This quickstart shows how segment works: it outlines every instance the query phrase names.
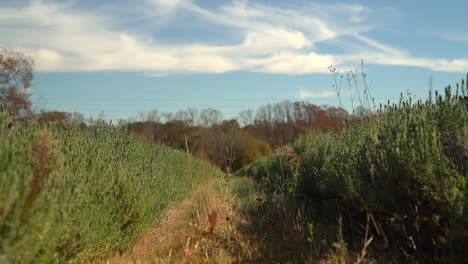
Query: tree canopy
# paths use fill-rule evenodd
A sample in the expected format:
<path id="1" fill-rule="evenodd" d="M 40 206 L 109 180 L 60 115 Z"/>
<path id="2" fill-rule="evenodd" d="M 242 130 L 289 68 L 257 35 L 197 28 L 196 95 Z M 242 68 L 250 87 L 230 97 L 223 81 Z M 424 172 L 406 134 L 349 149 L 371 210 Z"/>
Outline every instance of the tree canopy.
<path id="1" fill-rule="evenodd" d="M 0 47 L 0 86 L 14 86 L 24 88 L 28 88 L 31 84 L 33 77 L 33 67 L 34 63 L 32 58 L 20 52 L 15 51 L 11 49 Z"/>
<path id="2" fill-rule="evenodd" d="M 0 47 L 0 110 L 7 110 L 11 117 L 15 121 L 24 119 L 33 115 L 31 108 L 30 94 L 26 90 L 31 84 L 33 77 L 33 59 L 30 57 L 11 49 Z"/>

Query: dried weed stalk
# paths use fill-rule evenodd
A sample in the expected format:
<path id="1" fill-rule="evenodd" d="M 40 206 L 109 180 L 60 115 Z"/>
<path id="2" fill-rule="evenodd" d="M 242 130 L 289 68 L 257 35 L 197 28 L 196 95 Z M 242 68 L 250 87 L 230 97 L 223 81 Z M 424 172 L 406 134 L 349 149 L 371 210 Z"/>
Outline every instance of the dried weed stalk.
<path id="1" fill-rule="evenodd" d="M 54 140 L 51 132 L 46 129 L 39 131 L 37 139 L 33 141 L 32 145 L 33 159 L 33 178 L 30 184 L 29 189 L 25 203 L 24 203 L 21 215 L 21 224 L 25 223 L 29 216 L 31 208 L 41 191 L 43 183 L 54 169 L 61 167 L 63 165 L 64 159 L 60 154 L 58 149 L 54 146 L 60 143 L 60 140 Z"/>

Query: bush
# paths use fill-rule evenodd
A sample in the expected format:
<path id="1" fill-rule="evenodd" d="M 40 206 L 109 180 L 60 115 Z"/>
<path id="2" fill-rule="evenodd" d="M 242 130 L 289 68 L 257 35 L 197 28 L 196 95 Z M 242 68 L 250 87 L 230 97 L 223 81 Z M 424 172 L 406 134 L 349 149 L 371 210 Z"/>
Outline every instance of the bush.
<path id="1" fill-rule="evenodd" d="M 287 151 L 278 150 L 274 155 L 260 159 L 260 160 L 248 166 L 247 166 L 236 172 L 236 176 L 247 176 L 252 178 L 260 190 L 268 195 L 271 194 L 291 194 L 296 193 L 298 177 L 297 171 L 298 167 L 298 161 L 296 156 Z"/>
<path id="2" fill-rule="evenodd" d="M 146 143 L 122 130 L 109 125 L 100 126 L 84 131 L 78 127 L 45 127 L 32 122 L 17 128 L 8 128 L 9 117 L 0 112 L 0 263 L 53 263 L 76 262 L 110 255 L 117 251 L 128 249 L 138 237 L 158 220 L 162 212 L 169 204 L 179 201 L 190 194 L 194 185 L 209 177 L 220 176 L 220 171 L 207 163 L 194 159 L 188 160 L 185 152 L 177 151 L 163 145 Z"/>
<path id="3" fill-rule="evenodd" d="M 271 149 L 269 145 L 265 142 L 250 135 L 244 132 L 240 132 L 235 138 L 234 144 L 233 146 L 234 158 L 232 166 L 233 171 L 237 171 L 243 167 L 271 154 Z"/>
<path id="4" fill-rule="evenodd" d="M 388 105 L 382 108 L 380 112 L 367 118 L 358 124 L 347 128 L 338 133 L 322 133 L 312 132 L 299 138 L 293 145 L 294 153 L 300 157 L 301 161 L 297 169 L 297 187 L 293 193 L 305 194 L 320 207 L 333 204 L 335 209 L 335 215 L 344 214 L 349 233 L 358 230 L 352 223 L 361 223 L 366 212 L 375 216 L 377 233 L 384 245 L 403 252 L 407 256 L 416 256 L 423 261 L 463 261 L 464 251 L 468 246 L 468 235 L 465 228 L 468 224 L 467 206 L 468 184 L 468 130 L 467 89 L 463 86 L 453 96 L 449 86 L 445 91 L 445 96 L 437 94 L 435 100 L 413 102 L 402 98 L 399 105 Z M 277 154 L 267 159 L 258 162 L 238 172 L 259 179 L 273 178 L 270 175 L 287 175 L 294 176 L 294 171 L 284 173 L 285 159 Z M 283 181 L 284 177 L 274 176 L 276 183 Z M 264 190 L 270 193 L 271 187 Z"/>

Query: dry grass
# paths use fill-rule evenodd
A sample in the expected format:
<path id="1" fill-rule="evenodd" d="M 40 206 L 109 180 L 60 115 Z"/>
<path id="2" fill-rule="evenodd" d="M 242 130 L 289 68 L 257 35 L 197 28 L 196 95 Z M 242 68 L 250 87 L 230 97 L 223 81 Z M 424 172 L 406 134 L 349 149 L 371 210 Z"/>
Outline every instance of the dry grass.
<path id="1" fill-rule="evenodd" d="M 215 180 L 194 193 L 192 198 L 172 207 L 167 213 L 163 222 L 158 226 L 143 235 L 130 252 L 117 255 L 107 260 L 93 263 L 119 264 L 128 263 L 238 263 L 251 254 L 242 235 L 238 232 L 238 227 L 245 224 L 243 219 L 233 208 L 232 198 L 228 191 L 216 189 L 220 180 Z"/>
<path id="2" fill-rule="evenodd" d="M 51 132 L 45 129 L 38 132 L 37 139 L 32 142 L 32 149 L 34 157 L 33 162 L 33 178 L 29 186 L 29 189 L 27 197 L 22 209 L 21 218 L 21 224 L 24 224 L 29 216 L 29 211 L 40 192 L 44 181 L 45 181 L 52 170 L 62 166 L 64 159 L 60 154 L 58 149 L 54 147 L 61 142 L 58 140 L 54 140 Z"/>

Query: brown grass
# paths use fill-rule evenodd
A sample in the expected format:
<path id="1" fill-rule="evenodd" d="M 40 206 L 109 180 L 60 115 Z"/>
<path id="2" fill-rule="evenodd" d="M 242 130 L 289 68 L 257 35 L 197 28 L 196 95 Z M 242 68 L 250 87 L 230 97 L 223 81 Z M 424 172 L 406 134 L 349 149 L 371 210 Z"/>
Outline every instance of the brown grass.
<path id="1" fill-rule="evenodd" d="M 33 164 L 33 178 L 29 186 L 28 194 L 22 209 L 21 218 L 21 223 L 24 224 L 29 216 L 30 209 L 40 193 L 43 183 L 47 178 L 51 171 L 61 166 L 64 161 L 63 156 L 60 155 L 59 150 L 55 148 L 55 145 L 59 144 L 61 140 L 54 140 L 51 132 L 46 129 L 39 131 L 37 139 L 32 142 Z"/>
<path id="2" fill-rule="evenodd" d="M 108 260 L 93 262 L 94 263 L 119 264 L 128 263 L 237 263 L 242 262 L 243 257 L 250 254 L 242 236 L 237 229 L 243 220 L 241 216 L 234 211 L 230 198 L 226 193 L 222 194 L 213 187 L 217 182 L 212 182 L 202 190 L 197 190 L 192 198 L 172 207 L 167 213 L 163 222 L 142 236 L 131 252 L 116 255 Z"/>

